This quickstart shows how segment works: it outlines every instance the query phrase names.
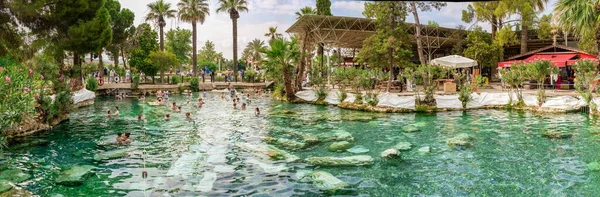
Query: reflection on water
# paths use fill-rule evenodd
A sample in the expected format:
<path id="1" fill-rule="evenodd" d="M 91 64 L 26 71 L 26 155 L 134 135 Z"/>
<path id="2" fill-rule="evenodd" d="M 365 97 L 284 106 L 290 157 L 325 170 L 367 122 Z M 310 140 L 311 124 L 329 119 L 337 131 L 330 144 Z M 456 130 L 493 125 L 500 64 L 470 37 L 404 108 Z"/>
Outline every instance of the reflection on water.
<path id="1" fill-rule="evenodd" d="M 543 115 L 514 111 L 485 110 L 465 112 L 447 112 L 431 114 L 376 114 L 345 110 L 336 107 L 281 103 L 262 98 L 254 98 L 246 111 L 233 110 L 231 101 L 221 100 L 218 94 L 209 94 L 202 108 L 194 107 L 198 93 L 190 101 L 190 105 L 182 105 L 183 113 L 175 113 L 166 106 L 152 106 L 132 100 L 97 99 L 94 106 L 83 108 L 72 114 L 71 119 L 46 132 L 34 137 L 47 139 L 52 142 L 47 146 L 4 151 L 5 166 L 21 168 L 34 177 L 21 185 L 27 189 L 42 196 L 61 194 L 65 196 L 314 196 L 332 195 L 320 191 L 309 183 L 298 180 L 298 174 L 319 170 L 326 171 L 350 185 L 343 194 L 355 196 L 600 196 L 599 172 L 587 171 L 587 163 L 598 160 L 598 138 L 588 132 L 596 123 L 579 114 L 563 114 Z M 271 161 L 268 156 L 255 151 L 266 144 L 265 138 L 270 137 L 294 140 L 300 134 L 322 135 L 342 131 L 349 132 L 355 140 L 356 149 L 375 158 L 375 164 L 367 167 L 314 167 L 301 162 Z M 115 139 L 117 132 L 131 132 L 133 150 L 124 158 L 98 162 L 92 160 L 95 153 L 104 151 L 96 142 Z M 60 170 L 69 166 L 85 164 L 97 166 L 97 174 L 78 187 L 65 187 L 53 183 Z M 332 142 L 323 142 L 316 145 L 288 152 L 301 158 L 320 156 L 350 156 L 359 154 L 348 152 L 331 152 L 326 149 Z M 380 153 L 399 142 L 411 142 L 413 149 L 401 153 L 402 162 L 391 162 L 380 159 Z M 475 138 L 472 148 L 450 148 L 444 140 L 466 132 Z M 539 133 L 549 130 L 569 132 L 575 134 L 571 139 L 553 140 L 541 137 Z M 119 105 L 121 118 L 106 118 L 106 111 Z M 173 96 L 168 101 L 184 104 L 187 97 Z M 408 133 L 401 128 L 407 125 L 417 127 L 421 131 Z M 264 115 L 256 118 L 253 110 L 259 106 Z M 142 113 L 147 121 L 136 121 L 137 113 Z M 166 113 L 171 113 L 172 121 L 163 121 Z M 190 111 L 192 120 L 185 119 L 184 113 Z M 417 150 L 429 146 L 430 152 Z M 147 179 L 141 175 L 147 171 Z"/>

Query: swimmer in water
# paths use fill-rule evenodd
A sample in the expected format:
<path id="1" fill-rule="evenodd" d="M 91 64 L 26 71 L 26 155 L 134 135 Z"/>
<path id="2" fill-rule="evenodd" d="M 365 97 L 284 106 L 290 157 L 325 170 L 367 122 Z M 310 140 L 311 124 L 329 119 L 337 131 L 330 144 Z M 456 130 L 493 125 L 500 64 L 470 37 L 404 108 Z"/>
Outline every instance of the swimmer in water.
<path id="1" fill-rule="evenodd" d="M 255 116 L 259 116 L 260 114 L 260 109 L 257 107 L 255 110 Z"/>
<path id="2" fill-rule="evenodd" d="M 233 109 L 236 110 L 237 109 L 236 105 L 237 106 L 236 102 L 234 100 L 233 105 Z"/>
<path id="3" fill-rule="evenodd" d="M 122 143 L 125 144 L 129 144 L 131 143 L 130 134 L 129 132 L 126 132 L 123 139 L 122 138 Z"/>
<path id="4" fill-rule="evenodd" d="M 189 105 L 190 104 L 190 100 L 188 98 L 186 101 L 186 105 Z"/>
<path id="5" fill-rule="evenodd" d="M 191 115 L 190 112 L 186 112 L 185 116 L 186 116 L 187 119 L 191 119 Z"/>
<path id="6" fill-rule="evenodd" d="M 113 116 L 118 117 L 120 115 L 119 112 L 119 107 L 117 106 L 115 106 L 115 112 Z"/>
<path id="7" fill-rule="evenodd" d="M 221 92 L 221 97 L 220 95 L 221 100 L 225 99 L 225 97 L 224 92 Z"/>
<path id="8" fill-rule="evenodd" d="M 242 103 L 241 108 L 241 110 L 245 110 L 246 108 L 246 103 Z"/>
<path id="9" fill-rule="evenodd" d="M 170 121 L 170 114 L 166 114 L 165 117 L 165 121 Z"/>
<path id="10" fill-rule="evenodd" d="M 142 114 L 140 112 L 137 117 L 138 121 L 143 121 L 146 119 L 144 119 Z"/>
<path id="11" fill-rule="evenodd" d="M 110 108 L 108 111 L 108 117 L 110 118 L 112 115 Z"/>
<path id="12" fill-rule="evenodd" d="M 116 139 L 116 143 L 119 144 L 121 144 L 123 141 L 123 137 L 121 132 L 118 132 Z"/>
<path id="13" fill-rule="evenodd" d="M 171 110 L 176 110 L 177 109 L 176 102 L 173 102 L 172 105 Z"/>
<path id="14" fill-rule="evenodd" d="M 181 108 L 183 107 L 179 106 L 178 107 L 175 111 L 177 112 L 181 112 L 182 111 Z"/>

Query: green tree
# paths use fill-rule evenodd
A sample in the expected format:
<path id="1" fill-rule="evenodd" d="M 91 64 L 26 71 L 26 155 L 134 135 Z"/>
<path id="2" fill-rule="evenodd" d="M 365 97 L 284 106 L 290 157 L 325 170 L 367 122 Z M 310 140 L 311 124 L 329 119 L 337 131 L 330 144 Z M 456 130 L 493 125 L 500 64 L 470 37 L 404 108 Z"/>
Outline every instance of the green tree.
<path id="1" fill-rule="evenodd" d="M 519 43 L 519 39 L 517 37 L 516 33 L 512 30 L 512 26 L 508 25 L 507 25 L 503 27 L 497 32 L 497 33 L 495 38 L 493 39 L 493 43 L 498 46 L 502 47 L 502 49 L 508 47 L 512 45 L 515 45 Z"/>
<path id="2" fill-rule="evenodd" d="M 428 21 L 428 25 L 427 23 L 428 26 L 436 27 L 440 27 L 440 25 L 435 21 Z"/>
<path id="3" fill-rule="evenodd" d="M 167 37 L 166 42 L 166 51 L 175 54 L 179 62 L 184 64 L 189 62 L 190 58 L 190 53 L 192 49 L 192 46 L 190 46 L 192 43 L 191 36 L 192 38 L 192 31 L 185 29 L 176 28 L 178 29 L 172 29 L 168 31 L 166 37 Z"/>
<path id="4" fill-rule="evenodd" d="M 484 22 L 490 23 L 491 27 L 491 33 L 492 39 L 495 38 L 497 30 L 501 28 L 503 23 L 503 19 L 507 17 L 506 11 L 499 8 L 499 1 L 494 1 L 492 2 L 475 2 L 467 6 L 467 9 L 462 11 L 462 21 L 467 23 L 471 23 Z"/>
<path id="5" fill-rule="evenodd" d="M 535 80 L 537 84 L 538 91 L 537 95 L 538 105 L 541 106 L 546 100 L 546 96 L 543 84 L 546 79 L 546 77 L 552 74 L 552 73 L 556 73 L 558 72 L 558 68 L 552 64 L 553 63 L 547 60 L 540 60 L 527 64 L 525 68 L 529 79 Z"/>
<path id="6" fill-rule="evenodd" d="M 425 2 L 409 1 L 408 3 L 410 7 L 410 11 L 412 14 L 415 21 L 416 26 L 415 27 L 415 34 L 417 45 L 417 50 L 419 57 L 420 62 L 421 64 L 425 64 L 427 62 L 427 58 L 425 57 L 424 52 L 421 34 L 421 25 L 418 13 L 420 12 L 418 11 L 425 12 L 431 11 L 434 9 L 439 11 L 441 8 L 446 6 L 447 4 L 444 2 Z"/>
<path id="7" fill-rule="evenodd" d="M 111 41 L 112 37 L 112 32 L 110 16 L 108 10 L 102 5 L 97 11 L 95 16 L 92 20 L 86 21 L 79 21 L 76 25 L 70 26 L 67 32 L 69 40 L 65 42 L 65 49 L 74 52 L 74 64 L 81 69 L 81 63 L 80 55 L 93 52 L 97 52 L 108 45 Z M 82 85 L 81 76 L 82 72 L 77 79 L 77 86 Z"/>
<path id="8" fill-rule="evenodd" d="M 538 21 L 536 31 L 537 35 L 539 39 L 547 39 L 552 37 L 552 28 L 551 24 L 552 16 L 550 15 L 542 15 Z"/>
<path id="9" fill-rule="evenodd" d="M 203 24 L 207 16 L 210 14 L 209 10 L 209 6 L 207 0 L 182 0 L 178 3 L 179 11 L 179 18 L 183 21 L 188 22 L 192 24 L 192 30 L 193 34 L 192 41 L 192 51 L 193 55 L 192 60 L 193 72 L 194 76 L 197 76 L 197 60 L 198 62 L 197 53 L 197 23 Z"/>
<path id="10" fill-rule="evenodd" d="M 232 21 L 233 33 L 233 65 L 237 65 L 238 58 L 237 49 L 238 51 L 237 40 L 237 21 L 240 16 L 239 12 L 248 11 L 248 4 L 246 0 L 219 0 L 220 6 L 216 11 L 218 12 L 224 12 L 228 13 Z M 234 72 L 234 77 L 236 83 L 238 78 L 237 66 L 234 66 L 233 70 Z"/>
<path id="11" fill-rule="evenodd" d="M 376 33 L 363 41 L 363 46 L 356 58 L 359 63 L 366 63 L 370 65 L 381 67 L 391 71 L 394 66 L 399 65 L 404 65 L 408 64 L 412 53 L 410 44 L 408 40 L 408 35 L 406 31 L 407 27 L 403 23 L 407 14 L 407 9 L 406 4 L 399 2 L 377 2 L 373 3 L 365 3 L 365 10 L 362 14 L 369 18 L 375 18 Z M 389 92 L 393 78 L 393 73 L 389 71 L 389 80 L 387 85 L 386 92 Z"/>
<path id="12" fill-rule="evenodd" d="M 559 0 L 555 5 L 555 12 L 553 15 L 558 17 L 558 25 L 566 32 L 572 32 L 579 35 L 585 42 L 584 47 L 589 49 L 585 51 L 594 51 L 597 52 L 597 33 L 600 27 L 600 8 L 599 10 L 600 0 Z"/>
<path id="13" fill-rule="evenodd" d="M 247 50 L 249 54 L 249 57 L 251 57 L 253 61 L 260 61 L 262 60 L 262 56 L 261 51 L 264 51 L 266 48 L 264 41 L 257 39 L 255 39 L 253 40 L 247 44 L 245 50 Z"/>
<path id="14" fill-rule="evenodd" d="M 293 73 L 293 69 L 295 64 L 297 63 L 301 56 L 296 37 L 291 37 L 293 38 L 289 41 L 282 38 L 277 38 L 270 43 L 270 49 L 263 50 L 262 53 L 264 53 L 266 58 L 261 62 L 267 69 L 267 73 L 275 78 L 275 80 L 279 82 L 283 82 L 284 88 L 285 86 L 286 97 L 288 101 L 292 101 L 295 98 L 294 89 L 292 85 Z"/>
<path id="15" fill-rule="evenodd" d="M 520 39 L 521 43 L 521 54 L 528 52 L 527 42 L 528 36 L 528 30 L 530 26 L 533 26 L 535 17 L 538 12 L 544 12 L 544 6 L 549 0 L 504 0 L 499 2 L 499 12 L 503 12 L 511 14 L 515 14 L 519 15 L 520 19 L 520 23 L 521 37 Z"/>
<path id="16" fill-rule="evenodd" d="M 316 3 L 316 13 L 317 15 L 321 15 L 332 16 L 331 9 L 330 10 L 331 5 L 331 1 L 329 0 L 317 0 Z M 317 43 L 318 45 L 317 53 L 319 58 L 324 59 L 324 43 Z M 325 73 L 324 61 L 320 61 L 319 66 L 322 70 L 321 69 L 321 74 Z"/>
<path id="17" fill-rule="evenodd" d="M 270 40 L 274 40 L 276 38 L 282 36 L 282 34 L 278 33 L 277 32 L 277 27 L 269 27 L 269 31 L 267 33 L 266 32 L 264 36 L 269 37 L 270 37 Z"/>
<path id="18" fill-rule="evenodd" d="M 592 84 L 596 76 L 598 63 L 593 61 L 587 60 L 578 60 L 576 64 L 572 66 L 576 76 L 577 80 L 575 80 L 575 87 L 577 91 L 588 105 L 592 111 L 597 109 L 597 104 L 593 100 L 593 94 L 594 88 L 592 88 Z"/>
<path id="19" fill-rule="evenodd" d="M 301 7 L 300 11 L 295 12 L 296 18 L 297 19 L 298 19 L 303 16 L 308 15 L 316 15 L 317 11 L 315 8 L 308 6 L 306 6 L 302 8 Z"/>
<path id="20" fill-rule="evenodd" d="M 179 66 L 179 62 L 175 54 L 169 52 L 161 51 L 153 51 L 148 55 L 149 63 L 151 64 L 161 72 L 161 82 L 164 82 L 164 72 L 170 69 L 171 68 L 178 68 Z"/>
<path id="21" fill-rule="evenodd" d="M 467 35 L 466 44 L 467 47 L 464 52 L 464 56 L 478 61 L 478 64 L 485 67 L 492 67 L 496 66 L 501 57 L 501 47 L 492 42 L 491 35 L 484 31 L 481 27 L 477 26 Z"/>
<path id="22" fill-rule="evenodd" d="M 107 0 L 107 4 L 106 6 L 110 14 L 111 18 L 112 38 L 111 42 L 106 48 L 112 57 L 115 65 L 119 65 L 119 55 L 121 54 L 120 50 L 122 49 L 121 45 L 126 41 L 129 35 L 128 30 L 133 27 L 133 23 L 135 15 L 131 10 L 125 8 L 121 9 L 120 3 L 116 0 Z M 103 70 L 103 65 L 101 62 L 99 70 Z M 100 56 L 99 59 L 102 60 L 102 57 Z M 104 72 L 100 72 L 101 76 Z M 101 55 L 100 51 L 99 54 Z"/>
<path id="23" fill-rule="evenodd" d="M 155 23 L 159 27 L 160 43 L 160 50 L 164 52 L 164 33 L 163 29 L 166 25 L 166 19 L 169 18 L 175 18 L 176 10 L 171 9 L 171 4 L 169 3 L 165 3 L 164 0 L 158 0 L 155 2 L 151 3 L 147 5 L 149 11 L 145 17 L 145 22 L 151 21 Z"/>
<path id="24" fill-rule="evenodd" d="M 202 62 L 217 62 L 219 55 L 220 54 L 215 51 L 215 46 L 213 42 L 209 40 L 207 40 L 202 48 L 198 53 L 199 55 L 198 59 Z M 222 57 L 222 53 L 221 56 L 219 57 Z"/>
<path id="25" fill-rule="evenodd" d="M 143 23 L 137 27 L 138 32 L 137 41 L 137 47 L 134 48 L 130 54 L 130 65 L 135 68 L 142 72 L 147 76 L 151 76 L 154 83 L 154 77 L 160 69 L 154 65 L 153 65 L 149 58 L 150 53 L 159 49 L 159 45 L 157 41 L 157 33 L 151 28 L 149 24 Z"/>

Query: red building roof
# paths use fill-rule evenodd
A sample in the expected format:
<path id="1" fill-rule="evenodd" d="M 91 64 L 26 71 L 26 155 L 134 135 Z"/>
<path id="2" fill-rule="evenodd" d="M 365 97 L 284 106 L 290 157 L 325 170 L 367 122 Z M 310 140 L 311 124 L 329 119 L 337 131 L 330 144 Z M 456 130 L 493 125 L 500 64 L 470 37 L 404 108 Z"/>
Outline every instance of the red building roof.
<path id="1" fill-rule="evenodd" d="M 539 60 L 548 60 L 552 62 L 555 66 L 560 67 L 566 67 L 564 66 L 575 64 L 577 60 L 582 59 L 593 59 L 597 60 L 599 58 L 597 56 L 590 54 L 578 49 L 566 46 L 560 45 L 553 45 L 536 50 L 523 54 L 515 56 L 509 58 L 505 61 L 498 63 L 498 67 L 510 67 L 513 63 L 522 62 L 529 62 Z"/>

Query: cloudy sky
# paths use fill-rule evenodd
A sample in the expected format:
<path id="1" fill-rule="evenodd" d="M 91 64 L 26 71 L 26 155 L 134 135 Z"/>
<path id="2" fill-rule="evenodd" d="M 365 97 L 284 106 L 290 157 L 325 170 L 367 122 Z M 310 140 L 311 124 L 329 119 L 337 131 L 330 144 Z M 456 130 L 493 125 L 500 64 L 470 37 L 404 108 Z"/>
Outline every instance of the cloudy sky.
<path id="1" fill-rule="evenodd" d="M 282 33 L 295 22 L 295 17 L 294 13 L 304 6 L 310 6 L 315 7 L 315 0 L 248 0 L 249 4 L 249 12 L 241 13 L 238 22 L 238 42 L 239 48 L 238 53 L 242 52 L 244 45 L 255 38 L 266 40 L 269 39 L 264 36 L 270 26 L 277 26 L 280 33 Z M 232 59 L 232 24 L 228 14 L 214 12 L 218 6 L 218 0 L 209 0 L 210 15 L 203 25 L 198 26 L 198 50 L 207 40 L 211 40 L 216 46 L 216 50 L 223 53 L 226 58 Z M 463 25 L 468 27 L 472 24 L 467 24 L 461 21 L 461 11 L 467 7 L 468 3 L 448 3 L 448 5 L 439 11 L 420 13 L 419 17 L 422 23 L 426 23 L 430 20 L 435 21 L 443 27 L 455 27 L 458 25 Z M 339 16 L 347 16 L 362 17 L 362 12 L 364 8 L 364 1 L 332 0 L 332 14 Z M 143 17 L 148 12 L 146 5 L 156 0 L 119 0 L 123 8 L 127 8 L 131 10 L 135 13 L 135 26 L 143 22 Z M 168 21 L 165 32 L 169 29 L 178 27 L 188 29 L 192 29 L 190 24 L 173 19 Z M 547 6 L 549 8 L 543 13 L 550 13 L 556 0 L 550 0 Z M 172 8 L 177 9 L 176 5 L 179 0 L 164 0 L 171 4 Z M 489 24 L 478 24 L 485 28 L 489 30 Z M 406 20 L 412 23 L 413 19 L 410 14 Z"/>

